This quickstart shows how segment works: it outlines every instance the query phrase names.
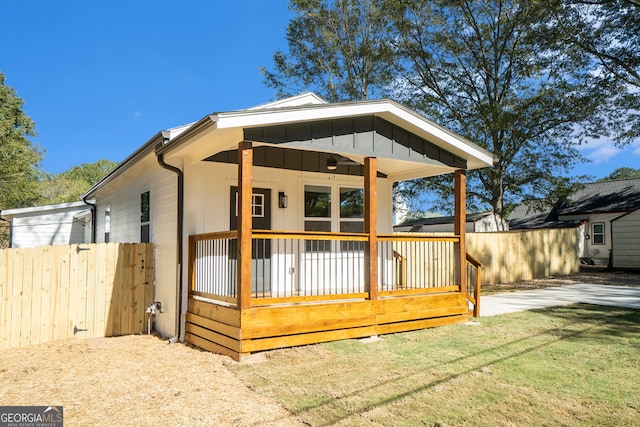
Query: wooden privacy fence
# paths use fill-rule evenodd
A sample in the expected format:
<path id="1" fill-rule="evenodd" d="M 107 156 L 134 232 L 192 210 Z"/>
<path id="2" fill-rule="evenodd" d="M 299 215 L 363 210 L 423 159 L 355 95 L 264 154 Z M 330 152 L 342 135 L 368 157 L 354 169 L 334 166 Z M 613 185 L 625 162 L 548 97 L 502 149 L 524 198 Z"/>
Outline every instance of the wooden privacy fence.
<path id="1" fill-rule="evenodd" d="M 466 252 L 482 264 L 481 285 L 505 283 L 521 280 L 539 279 L 552 276 L 563 276 L 579 272 L 580 263 L 578 254 L 579 228 L 560 228 L 558 229 L 523 230 L 500 232 L 466 233 Z M 435 258 L 433 265 L 425 268 L 437 268 L 438 264 Z M 442 235 L 447 233 L 421 233 L 431 235 Z"/>
<path id="2" fill-rule="evenodd" d="M 146 308 L 153 300 L 153 244 L 130 244 L 108 243 L 100 244 L 62 245 L 0 250 L 0 349 L 40 343 L 75 336 L 86 338 L 114 336 L 138 333 L 146 329 Z"/>
<path id="3" fill-rule="evenodd" d="M 578 228 L 562 228 L 558 229 L 522 230 L 504 232 L 480 233 L 467 233 L 466 251 L 483 264 L 482 284 L 506 283 L 521 280 L 539 279 L 552 276 L 564 276 L 578 272 L 580 264 L 578 253 L 579 232 Z"/>

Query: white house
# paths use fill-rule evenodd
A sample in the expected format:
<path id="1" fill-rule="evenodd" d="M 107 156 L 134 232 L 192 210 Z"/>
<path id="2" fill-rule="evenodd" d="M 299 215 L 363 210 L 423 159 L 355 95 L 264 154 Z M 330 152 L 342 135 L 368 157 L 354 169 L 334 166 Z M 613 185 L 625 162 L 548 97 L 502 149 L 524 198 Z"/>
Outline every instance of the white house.
<path id="1" fill-rule="evenodd" d="M 421 218 L 406 220 L 401 223 L 394 226 L 394 231 L 399 232 L 453 232 L 454 228 L 454 217 L 450 216 L 434 216 L 436 217 Z M 470 214 L 466 215 L 466 232 L 484 232 L 509 231 L 509 223 L 503 218 L 491 212 L 484 212 L 486 213 Z"/>
<path id="2" fill-rule="evenodd" d="M 579 255 L 583 262 L 594 264 L 607 265 L 610 261 L 610 254 L 617 252 L 616 242 L 620 240 L 612 238 L 612 228 L 616 219 L 640 208 L 640 178 L 629 178 L 588 183 L 584 184 L 563 202 L 551 208 L 540 210 L 530 208 L 524 204 L 518 205 L 508 218 L 511 229 L 555 228 L 560 227 L 580 227 L 581 232 L 580 251 Z M 628 230 L 631 238 L 640 239 L 640 228 Z"/>
<path id="3" fill-rule="evenodd" d="M 309 93 L 245 110 L 210 114 L 191 124 L 159 132 L 83 195 L 96 201 L 96 242 L 153 242 L 155 250 L 155 301 L 161 301 L 163 309 L 156 317 L 156 329 L 165 336 L 184 337 L 199 346 L 240 354 L 283 342 L 244 329 L 257 314 L 247 314 L 248 306 L 276 307 L 283 297 L 307 303 L 330 293 L 347 292 L 361 299 L 366 288 L 371 294 L 376 280 L 376 236 L 392 239 L 392 189 L 395 181 L 455 172 L 457 177 L 457 198 L 464 197 L 464 170 L 490 166 L 494 160 L 490 153 L 392 100 L 380 100 L 331 104 Z M 287 323 L 289 337 L 300 329 L 292 345 L 308 339 L 330 339 L 316 328 L 309 334 L 303 328 L 313 324 L 292 313 L 289 321 L 280 320 L 270 328 L 273 333 Z M 379 271 L 398 261 L 391 243 L 381 246 Z M 320 315 L 334 314 L 335 305 L 313 305 L 322 308 Z M 323 328 L 345 323 L 332 318 L 322 322 Z M 466 315 L 467 306 L 464 298 L 455 308 Z M 353 328 L 342 333 L 331 332 L 332 339 L 354 333 Z M 358 333 L 371 334 L 373 325 Z M 391 276 L 381 271 L 382 282 Z"/>
<path id="4" fill-rule="evenodd" d="M 9 247 L 18 248 L 63 244 L 74 244 L 91 242 L 91 233 L 92 227 L 91 206 L 83 202 L 66 203 L 25 208 L 8 209 L 0 211 L 0 218 L 10 222 L 10 230 Z"/>

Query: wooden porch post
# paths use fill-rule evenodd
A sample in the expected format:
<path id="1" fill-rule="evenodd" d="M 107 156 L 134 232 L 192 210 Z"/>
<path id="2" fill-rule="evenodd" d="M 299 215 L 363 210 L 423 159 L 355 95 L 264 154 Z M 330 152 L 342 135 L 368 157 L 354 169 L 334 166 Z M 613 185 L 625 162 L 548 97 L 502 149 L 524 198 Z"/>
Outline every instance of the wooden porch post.
<path id="1" fill-rule="evenodd" d="M 237 259 L 238 279 L 237 304 L 240 309 L 248 308 L 251 306 L 252 266 L 252 212 L 251 208 L 252 190 L 252 168 L 253 160 L 252 143 L 248 141 L 239 142 L 238 153 L 238 222 L 237 226 L 238 238 L 238 253 Z"/>
<path id="2" fill-rule="evenodd" d="M 456 272 L 455 277 L 460 287 L 460 292 L 466 292 L 467 273 L 466 268 L 466 245 L 465 241 L 466 223 L 466 170 L 456 170 L 454 177 L 454 203 L 455 207 L 454 220 L 454 234 L 459 236 L 459 243 L 455 243 L 454 247 L 455 255 L 455 266 Z"/>
<path id="3" fill-rule="evenodd" d="M 377 300 L 378 289 L 378 285 L 377 222 L 377 165 L 375 157 L 366 157 L 364 165 L 364 204 L 365 208 L 364 217 L 364 232 L 368 234 L 368 240 L 365 246 L 365 258 L 366 262 L 365 273 L 365 280 L 369 287 L 368 291 L 370 300 Z"/>

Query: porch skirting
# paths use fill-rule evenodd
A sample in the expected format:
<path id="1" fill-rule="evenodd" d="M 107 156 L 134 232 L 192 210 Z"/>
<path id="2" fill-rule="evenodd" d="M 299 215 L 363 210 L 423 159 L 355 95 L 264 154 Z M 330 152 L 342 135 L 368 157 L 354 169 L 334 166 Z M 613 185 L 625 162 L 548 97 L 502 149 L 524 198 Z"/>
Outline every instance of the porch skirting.
<path id="1" fill-rule="evenodd" d="M 255 352 L 346 339 L 359 338 L 408 331 L 464 322 L 468 320 L 469 311 L 465 294 L 457 292 L 391 297 L 372 300 L 359 300 L 251 307 L 246 309 L 226 306 L 190 298 L 186 320 L 186 341 L 205 350 L 230 356 L 236 360 Z"/>

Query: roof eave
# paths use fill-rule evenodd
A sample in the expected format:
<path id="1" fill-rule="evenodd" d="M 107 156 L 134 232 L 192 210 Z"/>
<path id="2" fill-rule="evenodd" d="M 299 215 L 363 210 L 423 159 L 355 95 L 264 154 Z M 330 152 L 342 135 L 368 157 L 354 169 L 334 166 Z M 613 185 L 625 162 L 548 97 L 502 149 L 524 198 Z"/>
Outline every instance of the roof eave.
<path id="1" fill-rule="evenodd" d="M 89 197 L 113 179 L 121 174 L 134 164 L 139 160 L 154 150 L 157 144 L 162 142 L 165 138 L 161 130 L 122 162 L 102 179 L 82 194 L 81 198 L 85 199 Z"/>
<path id="2" fill-rule="evenodd" d="M 211 114 L 204 117 L 195 123 L 182 133 L 171 140 L 165 138 L 160 144 L 155 147 L 156 154 L 161 155 L 176 148 L 189 139 L 215 126 L 217 122 L 217 114 Z"/>

